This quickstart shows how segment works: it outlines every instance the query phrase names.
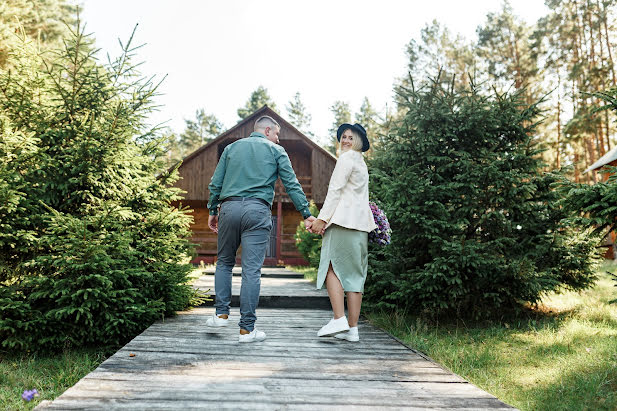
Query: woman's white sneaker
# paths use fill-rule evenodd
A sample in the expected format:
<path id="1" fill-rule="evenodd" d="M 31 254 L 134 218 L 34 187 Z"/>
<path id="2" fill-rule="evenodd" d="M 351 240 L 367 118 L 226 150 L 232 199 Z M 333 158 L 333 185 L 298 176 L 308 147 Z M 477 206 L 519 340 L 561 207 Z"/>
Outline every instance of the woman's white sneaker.
<path id="1" fill-rule="evenodd" d="M 337 319 L 333 319 L 327 324 L 320 329 L 317 334 L 318 337 L 331 336 L 335 335 L 342 332 L 348 331 L 349 327 L 348 322 L 346 316 L 344 316 Z"/>
<path id="2" fill-rule="evenodd" d="M 264 341 L 266 339 L 266 335 L 265 332 L 260 331 L 255 328 L 253 331 L 247 334 L 240 334 L 239 337 L 239 343 L 256 342 Z"/>
<path id="3" fill-rule="evenodd" d="M 359 341 L 359 337 L 358 328 L 356 327 L 350 327 L 348 332 L 342 333 L 341 333 L 334 335 L 335 338 L 342 339 L 352 342 L 357 342 Z"/>
<path id="4" fill-rule="evenodd" d="M 219 317 L 215 314 L 213 314 L 212 317 L 207 319 L 206 324 L 207 327 L 222 327 L 227 326 L 229 322 L 229 318 L 221 318 Z"/>

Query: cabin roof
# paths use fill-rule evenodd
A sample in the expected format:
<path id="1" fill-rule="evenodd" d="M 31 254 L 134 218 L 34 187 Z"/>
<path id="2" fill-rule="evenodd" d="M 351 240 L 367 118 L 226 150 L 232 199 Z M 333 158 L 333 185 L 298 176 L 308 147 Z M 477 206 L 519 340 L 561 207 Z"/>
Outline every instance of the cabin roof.
<path id="1" fill-rule="evenodd" d="M 212 146 L 216 146 L 234 133 L 237 129 L 242 127 L 247 123 L 253 122 L 264 114 L 273 117 L 280 125 L 291 129 L 304 139 L 304 142 L 313 148 L 319 151 L 336 162 L 336 158 L 334 155 L 317 144 L 294 126 L 266 105 L 265 105 L 226 131 L 221 134 L 211 141 L 197 149 L 182 159 L 181 163 L 185 164 L 190 161 L 201 153 L 207 150 Z M 284 140 L 284 135 L 280 138 Z"/>
<path id="2" fill-rule="evenodd" d="M 597 169 L 612 162 L 617 160 L 617 146 L 616 146 L 604 155 L 593 164 L 584 171 L 584 173 Z"/>

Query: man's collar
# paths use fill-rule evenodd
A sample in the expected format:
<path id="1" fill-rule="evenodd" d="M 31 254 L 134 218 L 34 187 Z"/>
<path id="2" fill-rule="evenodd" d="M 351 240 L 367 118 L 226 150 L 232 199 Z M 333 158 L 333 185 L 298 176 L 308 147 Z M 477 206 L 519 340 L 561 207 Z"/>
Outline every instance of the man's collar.
<path id="1" fill-rule="evenodd" d="M 264 138 L 268 139 L 267 138 L 264 134 L 257 132 L 252 132 L 249 137 L 259 137 Z"/>

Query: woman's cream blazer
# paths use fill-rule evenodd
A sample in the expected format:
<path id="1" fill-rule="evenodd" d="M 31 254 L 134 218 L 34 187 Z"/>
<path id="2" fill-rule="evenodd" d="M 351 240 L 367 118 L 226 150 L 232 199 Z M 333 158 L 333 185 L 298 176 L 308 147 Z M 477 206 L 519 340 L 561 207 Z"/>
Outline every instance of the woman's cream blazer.
<path id="1" fill-rule="evenodd" d="M 333 224 L 347 228 L 361 231 L 370 232 L 377 228 L 369 204 L 368 182 L 369 178 L 367 167 L 361 153 L 353 150 L 349 150 L 340 155 L 332 174 L 324 204 L 317 218 L 326 222 L 328 227 Z"/>

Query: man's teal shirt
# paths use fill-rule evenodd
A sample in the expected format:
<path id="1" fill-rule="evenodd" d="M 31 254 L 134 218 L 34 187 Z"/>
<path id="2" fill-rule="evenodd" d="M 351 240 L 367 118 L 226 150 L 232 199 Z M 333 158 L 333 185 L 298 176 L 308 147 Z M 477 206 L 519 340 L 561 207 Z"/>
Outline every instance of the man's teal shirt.
<path id="1" fill-rule="evenodd" d="M 211 215 L 218 215 L 218 205 L 227 197 L 242 197 L 257 198 L 267 201 L 271 206 L 274 198 L 274 190 L 276 179 L 280 178 L 295 207 L 306 220 L 310 215 L 307 199 L 295 175 L 288 155 L 283 147 L 272 142 L 264 135 L 254 131 L 248 138 L 241 139 L 227 146 L 223 152 L 208 187 L 210 194 L 208 208 Z"/>

